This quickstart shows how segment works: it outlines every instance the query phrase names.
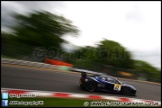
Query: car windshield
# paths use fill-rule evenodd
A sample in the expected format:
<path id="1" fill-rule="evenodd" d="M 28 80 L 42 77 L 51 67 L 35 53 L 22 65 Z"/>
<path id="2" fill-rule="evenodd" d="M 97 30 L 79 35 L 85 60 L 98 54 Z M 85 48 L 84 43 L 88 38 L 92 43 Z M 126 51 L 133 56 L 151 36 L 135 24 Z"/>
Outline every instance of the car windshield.
<path id="1" fill-rule="evenodd" d="M 115 79 L 119 82 L 118 83 L 122 84 L 124 82 L 119 81 L 121 80 Z"/>
<path id="2" fill-rule="evenodd" d="M 104 81 L 110 82 L 113 83 L 119 83 L 114 77 L 106 75 L 100 75 L 102 76 L 97 76 Z"/>
<path id="3" fill-rule="evenodd" d="M 98 77 L 98 78 L 103 80 L 104 81 L 111 82 L 112 83 L 116 83 L 121 84 L 123 83 L 116 78 L 112 76 L 106 75 L 90 75 L 93 77 Z"/>

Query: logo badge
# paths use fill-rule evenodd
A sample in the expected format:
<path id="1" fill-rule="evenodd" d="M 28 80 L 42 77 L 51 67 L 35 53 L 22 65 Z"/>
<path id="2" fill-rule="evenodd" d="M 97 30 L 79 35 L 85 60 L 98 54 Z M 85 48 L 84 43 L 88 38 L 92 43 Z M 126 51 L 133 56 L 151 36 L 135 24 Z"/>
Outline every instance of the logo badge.
<path id="1" fill-rule="evenodd" d="M 8 100 L 2 100 L 2 106 L 8 106 Z"/>
<path id="2" fill-rule="evenodd" d="M 8 99 L 8 93 L 2 93 L 2 99 Z"/>

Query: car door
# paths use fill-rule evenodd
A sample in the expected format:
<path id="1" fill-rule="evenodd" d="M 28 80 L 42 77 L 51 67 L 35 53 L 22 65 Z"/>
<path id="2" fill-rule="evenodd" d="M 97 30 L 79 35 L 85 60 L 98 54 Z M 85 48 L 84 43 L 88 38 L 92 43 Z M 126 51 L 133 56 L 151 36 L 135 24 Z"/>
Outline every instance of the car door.
<path id="1" fill-rule="evenodd" d="M 119 83 L 115 78 L 111 77 L 107 77 L 106 82 L 107 82 L 106 87 L 107 90 L 111 91 L 115 91 L 119 92 L 121 89 L 121 84 L 119 84 Z"/>
<path id="2" fill-rule="evenodd" d="M 106 87 L 105 88 L 109 91 L 113 91 L 114 87 L 114 80 L 111 78 L 107 78 L 105 82 L 106 82 Z"/>

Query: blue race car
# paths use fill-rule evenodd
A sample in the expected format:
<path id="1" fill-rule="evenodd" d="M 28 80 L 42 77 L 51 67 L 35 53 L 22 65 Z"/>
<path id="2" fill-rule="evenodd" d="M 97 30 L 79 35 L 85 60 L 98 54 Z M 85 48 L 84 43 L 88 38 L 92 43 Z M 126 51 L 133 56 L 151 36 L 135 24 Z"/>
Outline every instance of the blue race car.
<path id="1" fill-rule="evenodd" d="M 114 77 L 112 76 L 102 74 L 104 75 L 87 75 L 87 73 L 86 72 L 82 72 L 81 74 L 80 83 L 80 87 L 88 91 L 92 91 L 90 92 L 98 90 L 100 91 L 100 90 L 113 92 L 118 93 L 122 93 L 124 95 L 135 95 L 137 90 L 136 89 L 136 88 L 132 86 L 125 83 L 123 83 Z"/>

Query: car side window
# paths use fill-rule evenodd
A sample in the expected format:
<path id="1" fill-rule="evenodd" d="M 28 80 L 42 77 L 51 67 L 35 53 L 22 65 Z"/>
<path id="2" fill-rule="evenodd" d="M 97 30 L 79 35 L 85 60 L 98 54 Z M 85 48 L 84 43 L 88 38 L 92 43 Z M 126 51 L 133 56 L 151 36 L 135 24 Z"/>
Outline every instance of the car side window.
<path id="1" fill-rule="evenodd" d="M 107 77 L 106 79 L 108 79 L 106 81 L 108 82 L 115 83 L 115 80 L 112 78 Z"/>

